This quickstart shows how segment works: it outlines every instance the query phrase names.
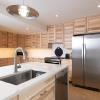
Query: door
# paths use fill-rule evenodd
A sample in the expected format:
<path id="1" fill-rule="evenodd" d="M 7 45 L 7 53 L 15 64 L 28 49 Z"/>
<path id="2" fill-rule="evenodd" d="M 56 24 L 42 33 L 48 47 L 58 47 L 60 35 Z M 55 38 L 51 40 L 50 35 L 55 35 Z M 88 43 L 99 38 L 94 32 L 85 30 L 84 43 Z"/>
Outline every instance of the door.
<path id="1" fill-rule="evenodd" d="M 100 34 L 95 34 L 97 35 L 86 35 L 84 39 L 85 55 L 84 53 L 85 57 L 84 55 L 85 61 L 84 59 L 84 64 L 85 68 L 84 66 L 85 78 L 85 84 L 87 87 L 91 87 L 95 88 L 100 89 Z"/>
<path id="2" fill-rule="evenodd" d="M 84 82 L 84 80 L 83 75 L 84 77 L 83 70 L 83 62 L 84 48 L 83 47 L 84 43 L 83 45 L 84 37 L 82 36 L 74 36 L 72 39 L 72 83 L 76 85 L 80 85 L 83 86 Z"/>

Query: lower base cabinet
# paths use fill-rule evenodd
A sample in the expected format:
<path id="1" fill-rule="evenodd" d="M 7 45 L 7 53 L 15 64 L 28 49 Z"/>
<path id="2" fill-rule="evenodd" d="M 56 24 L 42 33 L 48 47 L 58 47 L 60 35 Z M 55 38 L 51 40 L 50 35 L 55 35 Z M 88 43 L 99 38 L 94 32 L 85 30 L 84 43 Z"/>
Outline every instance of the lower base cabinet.
<path id="1" fill-rule="evenodd" d="M 49 86 L 51 87 L 47 87 L 47 88 L 43 90 L 35 96 L 30 99 L 31 100 L 55 100 L 55 87 L 53 86 Z"/>
<path id="2" fill-rule="evenodd" d="M 16 100 L 55 100 L 55 77 L 52 77 L 47 80 L 43 82 L 42 82 L 38 85 L 34 87 L 34 86 L 29 88 L 29 89 L 23 91 L 19 94 L 19 98 Z"/>
<path id="3" fill-rule="evenodd" d="M 16 96 L 10 99 L 11 100 L 19 100 L 19 98 L 20 97 Z"/>

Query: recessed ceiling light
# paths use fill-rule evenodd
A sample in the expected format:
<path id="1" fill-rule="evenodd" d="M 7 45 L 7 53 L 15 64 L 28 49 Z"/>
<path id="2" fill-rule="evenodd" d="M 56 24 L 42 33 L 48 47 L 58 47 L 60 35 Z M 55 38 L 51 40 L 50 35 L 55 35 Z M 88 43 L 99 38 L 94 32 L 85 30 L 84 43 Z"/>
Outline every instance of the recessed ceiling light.
<path id="1" fill-rule="evenodd" d="M 99 8 L 100 8 L 100 4 L 96 6 L 98 7 Z"/>
<path id="2" fill-rule="evenodd" d="M 58 16 L 60 15 L 56 14 L 56 18 L 60 17 Z"/>

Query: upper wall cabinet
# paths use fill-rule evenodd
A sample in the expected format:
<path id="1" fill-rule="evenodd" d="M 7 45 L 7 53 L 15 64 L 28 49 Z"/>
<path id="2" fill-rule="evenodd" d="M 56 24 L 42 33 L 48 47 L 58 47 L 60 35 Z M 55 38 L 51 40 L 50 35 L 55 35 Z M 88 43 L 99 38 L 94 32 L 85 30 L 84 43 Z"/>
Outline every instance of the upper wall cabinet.
<path id="1" fill-rule="evenodd" d="M 33 47 L 33 35 L 25 35 L 25 47 L 28 48 L 26 47 L 30 48 Z"/>
<path id="2" fill-rule="evenodd" d="M 43 32 L 45 33 L 41 33 L 41 48 L 48 48 L 48 36 L 47 32 Z"/>
<path id="3" fill-rule="evenodd" d="M 55 25 L 55 42 L 63 42 L 63 32 L 64 32 L 63 28 L 63 24 L 57 24 L 59 25 Z"/>
<path id="4" fill-rule="evenodd" d="M 0 48 L 7 48 L 7 32 L 0 32 Z"/>
<path id="5" fill-rule="evenodd" d="M 0 67 L 3 66 L 9 65 L 8 64 L 8 59 L 6 58 L 0 58 Z"/>
<path id="6" fill-rule="evenodd" d="M 37 34 L 27 35 L 25 35 L 25 47 L 28 48 L 26 47 L 31 48 L 40 48 L 41 46 L 40 47 L 41 42 L 40 44 L 41 40 L 40 42 L 41 38 L 40 36 L 42 35 L 38 33 Z"/>
<path id="7" fill-rule="evenodd" d="M 34 35 L 34 40 L 35 48 L 40 48 L 41 46 L 41 42 L 40 44 L 41 40 L 41 34 L 39 33 Z"/>
<path id="8" fill-rule="evenodd" d="M 18 34 L 18 47 L 20 47 L 24 48 L 25 46 L 25 35 L 21 34 Z"/>
<path id="9" fill-rule="evenodd" d="M 73 22 L 67 22 L 69 23 L 65 23 L 64 26 L 64 45 L 66 49 L 71 49 L 72 47 L 72 41 L 73 31 L 74 33 L 73 28 Z"/>
<path id="10" fill-rule="evenodd" d="M 74 35 L 82 34 L 86 34 L 87 27 L 86 29 L 87 26 L 86 17 L 82 17 L 84 18 L 81 18 L 74 20 Z"/>
<path id="11" fill-rule="evenodd" d="M 93 16 L 91 17 L 87 17 L 87 29 L 88 33 L 99 32 L 100 32 L 100 16 Z"/>
<path id="12" fill-rule="evenodd" d="M 47 27 L 48 35 L 48 43 L 54 43 L 55 39 L 55 35 L 54 32 L 55 34 L 55 29 L 54 25 L 51 25 Z"/>
<path id="13" fill-rule="evenodd" d="M 17 46 L 17 34 L 9 33 L 8 34 L 8 48 L 16 48 Z"/>

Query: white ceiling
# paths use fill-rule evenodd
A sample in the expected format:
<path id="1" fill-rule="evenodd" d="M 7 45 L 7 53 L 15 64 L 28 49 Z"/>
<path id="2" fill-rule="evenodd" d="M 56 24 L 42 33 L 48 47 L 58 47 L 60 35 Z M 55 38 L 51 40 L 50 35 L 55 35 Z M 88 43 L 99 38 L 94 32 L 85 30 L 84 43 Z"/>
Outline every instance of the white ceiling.
<path id="1" fill-rule="evenodd" d="M 15 4 L 22 4 L 23 0 L 0 0 L 0 12 L 3 14 L 0 14 L 0 29 L 4 30 L 4 29 L 13 31 L 25 33 L 25 32 L 28 33 L 38 32 L 46 30 L 46 25 L 52 24 L 63 23 L 68 21 L 69 20 L 70 20 L 85 16 L 89 16 L 93 15 L 100 14 L 100 8 L 97 8 L 97 5 L 100 4 L 100 0 L 27 0 L 23 1 L 29 6 L 35 9 L 39 12 L 39 17 L 37 19 L 33 20 L 28 20 L 14 17 L 10 15 L 6 12 L 6 8 L 8 5 Z M 58 16 L 60 17 L 56 18 L 56 14 L 60 15 Z"/>

